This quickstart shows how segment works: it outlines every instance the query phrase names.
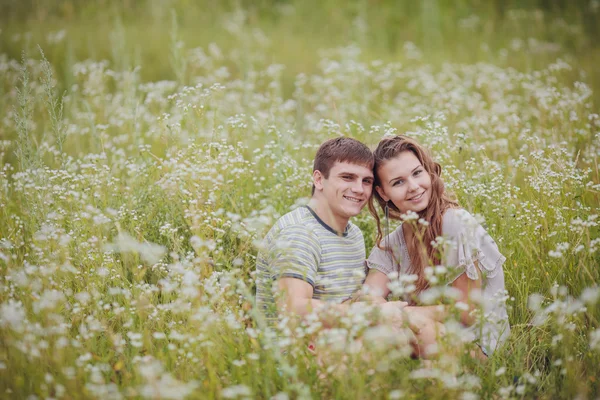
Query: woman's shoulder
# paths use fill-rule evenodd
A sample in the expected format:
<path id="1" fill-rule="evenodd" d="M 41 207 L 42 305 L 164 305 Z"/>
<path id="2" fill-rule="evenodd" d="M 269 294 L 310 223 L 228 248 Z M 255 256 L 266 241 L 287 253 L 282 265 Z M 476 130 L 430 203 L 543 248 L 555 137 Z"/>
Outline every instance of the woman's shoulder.
<path id="1" fill-rule="evenodd" d="M 376 244 L 371 251 L 366 262 L 368 268 L 378 270 L 387 275 L 394 273 L 398 273 L 401 266 L 398 262 L 398 260 L 402 259 L 402 254 L 406 251 L 403 244 L 402 227 L 401 225 L 389 234 L 383 237 L 380 244 L 381 248 Z"/>
<path id="2" fill-rule="evenodd" d="M 384 256 L 386 259 L 390 259 L 390 251 L 397 259 L 406 251 L 405 241 L 403 235 L 402 225 L 400 225 L 389 234 L 382 237 L 379 245 L 375 244 L 370 253 L 369 259 L 374 260 L 375 258 Z"/>
<path id="3" fill-rule="evenodd" d="M 381 240 L 382 247 L 394 247 L 403 246 L 404 239 L 403 235 L 403 231 L 402 224 L 400 224 L 392 231 L 388 235 L 384 235 Z"/>
<path id="4" fill-rule="evenodd" d="M 488 279 L 494 278 L 502 269 L 501 267 L 506 259 L 500 252 L 496 243 L 476 217 L 464 209 L 448 209 L 443 217 L 443 232 L 444 236 L 451 240 L 455 241 L 457 250 L 454 254 L 454 260 L 450 261 L 450 265 L 456 264 L 460 266 L 464 265 L 468 276 L 472 279 L 477 276 L 474 267 L 473 261 L 477 261 L 482 271 Z"/>
<path id="5" fill-rule="evenodd" d="M 450 208 L 443 214 L 443 222 L 442 229 L 444 234 L 453 236 L 468 229 L 477 229 L 480 225 L 476 218 L 471 213 L 464 209 L 460 208 Z"/>

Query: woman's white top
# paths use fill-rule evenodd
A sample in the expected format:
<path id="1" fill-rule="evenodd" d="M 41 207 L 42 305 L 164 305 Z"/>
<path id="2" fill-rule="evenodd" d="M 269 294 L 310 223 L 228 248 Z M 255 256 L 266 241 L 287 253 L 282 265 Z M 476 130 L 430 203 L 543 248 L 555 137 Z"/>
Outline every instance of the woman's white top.
<path id="1" fill-rule="evenodd" d="M 471 279 L 478 279 L 476 261 L 482 276 L 481 304 L 483 315 L 480 323 L 476 323 L 469 328 L 475 334 L 476 340 L 484 352 L 489 355 L 509 336 L 510 328 L 505 304 L 507 297 L 502 266 L 506 258 L 500 253 L 496 244 L 492 238 L 472 215 L 464 209 L 448 209 L 443 216 L 442 264 L 452 272 L 447 275 L 446 285 L 451 285 L 454 280 L 464 273 Z M 411 273 L 411 263 L 403 233 L 402 224 L 397 229 L 382 241 L 382 247 L 390 248 L 391 251 L 379 249 L 376 245 L 367 260 L 367 266 L 371 269 L 375 269 L 387 275 L 394 280 Z"/>

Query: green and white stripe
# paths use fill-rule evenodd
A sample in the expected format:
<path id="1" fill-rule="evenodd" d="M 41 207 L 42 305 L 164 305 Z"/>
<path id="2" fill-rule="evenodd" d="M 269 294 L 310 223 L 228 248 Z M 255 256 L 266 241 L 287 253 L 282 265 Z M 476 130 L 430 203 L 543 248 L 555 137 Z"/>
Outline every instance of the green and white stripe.
<path id="1" fill-rule="evenodd" d="M 354 292 L 360 288 L 365 276 L 365 250 L 362 232 L 352 223 L 348 224 L 344 233 L 340 235 L 327 225 L 309 208 L 305 206 L 297 209 L 281 217 L 267 234 L 263 242 L 263 247 L 257 256 L 257 306 L 264 311 L 268 320 L 272 321 L 276 318 L 275 297 L 278 277 L 293 277 L 304 280 L 313 286 L 313 298 L 330 302 L 341 302 L 351 297 Z"/>

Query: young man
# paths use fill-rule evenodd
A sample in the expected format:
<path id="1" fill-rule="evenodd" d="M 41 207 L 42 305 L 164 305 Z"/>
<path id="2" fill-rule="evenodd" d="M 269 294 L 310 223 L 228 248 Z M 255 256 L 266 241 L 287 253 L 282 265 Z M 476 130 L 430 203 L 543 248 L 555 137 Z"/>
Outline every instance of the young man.
<path id="1" fill-rule="evenodd" d="M 324 308 L 329 303 L 337 313 L 344 313 L 349 305 L 341 303 L 349 299 L 362 285 L 365 275 L 365 248 L 363 236 L 359 228 L 349 222 L 350 218 L 359 214 L 371 195 L 373 184 L 373 155 L 368 147 L 356 140 L 344 136 L 324 142 L 317 151 L 313 169 L 313 193 L 308 205 L 296 209 L 280 218 L 267 234 L 257 258 L 257 305 L 265 314 L 270 325 L 276 320 L 278 312 L 284 307 L 291 313 L 302 316 Z M 380 306 L 389 313 L 390 309 L 399 314 L 404 302 L 391 302 Z M 322 316 L 321 320 L 328 326 L 328 321 Z"/>

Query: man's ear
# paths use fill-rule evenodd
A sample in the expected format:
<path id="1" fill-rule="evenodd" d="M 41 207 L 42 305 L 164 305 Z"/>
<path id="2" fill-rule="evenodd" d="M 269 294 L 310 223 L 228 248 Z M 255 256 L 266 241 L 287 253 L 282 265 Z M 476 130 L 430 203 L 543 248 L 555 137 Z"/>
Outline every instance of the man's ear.
<path id="1" fill-rule="evenodd" d="M 381 186 L 375 186 L 375 189 L 379 195 L 385 202 L 389 201 L 389 197 L 386 196 Z"/>
<path id="2" fill-rule="evenodd" d="M 314 170 L 316 171 L 313 171 L 313 183 L 315 187 L 316 190 L 322 190 L 323 188 L 323 179 L 326 179 L 322 176 L 324 175 L 318 170 Z"/>

